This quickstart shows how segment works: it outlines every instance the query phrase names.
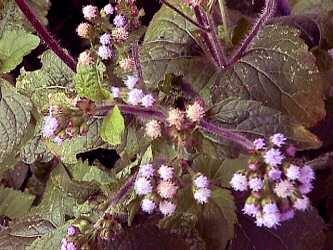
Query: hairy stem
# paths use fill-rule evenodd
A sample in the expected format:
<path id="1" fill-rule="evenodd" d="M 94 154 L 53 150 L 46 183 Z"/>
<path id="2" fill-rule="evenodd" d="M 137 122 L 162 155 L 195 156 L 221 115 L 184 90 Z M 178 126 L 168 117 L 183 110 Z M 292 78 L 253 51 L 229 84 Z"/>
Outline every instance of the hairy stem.
<path id="1" fill-rule="evenodd" d="M 224 68 L 227 64 L 222 46 L 218 38 L 216 31 L 216 27 L 214 22 L 199 5 L 198 5 L 194 7 L 194 12 L 198 21 L 199 24 L 204 26 L 208 26 L 210 28 L 210 32 L 202 32 L 202 35 L 205 42 L 208 47 L 209 51 L 215 62 L 216 66 L 220 68 Z"/>
<path id="2" fill-rule="evenodd" d="M 136 69 L 139 79 L 140 83 L 139 84 L 140 88 L 142 88 L 144 87 L 144 83 L 143 74 L 142 68 L 139 55 L 139 45 L 137 41 L 133 43 L 132 48 L 132 56 L 134 60 Z"/>
<path id="3" fill-rule="evenodd" d="M 108 214 L 112 212 L 112 208 L 124 198 L 131 190 L 133 186 L 136 179 L 137 173 L 136 173 L 130 177 L 124 184 L 120 189 L 113 197 L 108 203 L 108 207 L 107 208 L 103 214 L 95 224 L 94 227 L 97 228 L 98 228 L 102 221 L 105 217 Z"/>
<path id="4" fill-rule="evenodd" d="M 172 10 L 176 12 L 187 20 L 194 25 L 200 29 L 206 32 L 208 32 L 210 31 L 206 26 L 199 23 L 194 20 L 190 17 L 185 14 L 176 7 L 172 5 L 172 4 L 165 0 L 159 0 L 168 7 L 172 9 Z"/>
<path id="5" fill-rule="evenodd" d="M 123 104 L 111 104 L 109 105 L 105 105 L 97 106 L 96 109 L 98 115 L 105 115 L 116 106 L 118 106 L 121 111 L 125 114 L 128 114 L 137 116 L 141 118 L 154 119 L 161 120 L 159 121 L 164 121 L 165 119 L 165 115 L 163 112 L 156 109 L 150 108 L 146 108 L 134 106 Z"/>
<path id="6" fill-rule="evenodd" d="M 29 5 L 26 0 L 15 0 L 18 6 L 28 20 L 34 28 L 35 30 L 41 38 L 54 53 L 66 64 L 74 71 L 76 70 L 76 66 L 77 62 L 64 50 L 52 36 L 39 20 L 33 10 Z"/>
<path id="7" fill-rule="evenodd" d="M 152 108 L 147 108 L 139 107 L 123 104 L 115 104 L 113 105 L 106 105 L 96 106 L 96 110 L 99 115 L 105 115 L 111 110 L 112 110 L 115 105 L 117 105 L 123 113 L 128 114 L 134 115 L 141 118 L 150 119 L 156 119 L 166 124 L 166 115 L 162 111 Z M 231 141 L 241 146 L 249 151 L 253 149 L 253 143 L 245 137 L 238 133 L 236 133 L 229 129 L 222 128 L 207 120 L 204 120 L 199 123 L 199 128 L 205 131 L 216 135 L 223 139 Z"/>
<path id="8" fill-rule="evenodd" d="M 265 3 L 265 7 L 262 13 L 253 26 L 251 30 L 244 40 L 240 47 L 234 52 L 230 60 L 229 65 L 232 65 L 238 61 L 244 54 L 247 50 L 253 40 L 264 26 L 267 22 L 273 15 L 276 8 L 276 0 L 266 0 Z"/>
<path id="9" fill-rule="evenodd" d="M 222 128 L 206 120 L 202 120 L 204 121 L 201 121 L 199 127 L 203 130 L 210 133 L 214 134 L 224 139 L 226 139 L 235 143 L 241 146 L 247 150 L 250 151 L 254 149 L 253 143 L 245 137 L 228 129 Z"/>

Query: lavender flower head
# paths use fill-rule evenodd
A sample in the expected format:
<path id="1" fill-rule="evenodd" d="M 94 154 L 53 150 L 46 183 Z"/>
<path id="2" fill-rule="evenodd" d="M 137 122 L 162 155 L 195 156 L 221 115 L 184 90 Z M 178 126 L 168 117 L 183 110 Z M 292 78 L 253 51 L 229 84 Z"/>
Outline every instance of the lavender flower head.
<path id="1" fill-rule="evenodd" d="M 113 21 L 113 23 L 117 28 L 124 27 L 126 24 L 126 18 L 124 16 L 120 15 L 116 15 Z"/>
<path id="2" fill-rule="evenodd" d="M 46 117 L 44 119 L 44 124 L 42 129 L 42 133 L 44 137 L 49 138 L 53 137 L 54 136 L 56 131 L 59 126 L 59 123 L 56 118 L 52 116 L 51 111 L 50 114 Z"/>

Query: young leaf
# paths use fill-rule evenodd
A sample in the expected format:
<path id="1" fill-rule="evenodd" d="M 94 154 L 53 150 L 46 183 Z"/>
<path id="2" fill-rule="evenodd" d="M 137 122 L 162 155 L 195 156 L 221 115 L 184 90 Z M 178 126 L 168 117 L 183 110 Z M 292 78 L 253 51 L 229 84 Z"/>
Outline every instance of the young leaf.
<path id="1" fill-rule="evenodd" d="M 14 69 L 19 64 L 22 62 L 24 56 L 27 55 L 34 49 L 38 46 L 40 41 L 38 37 L 27 32 L 23 30 L 5 30 L 0 37 L 0 72 L 7 73 Z"/>
<path id="2" fill-rule="evenodd" d="M 31 115 L 32 105 L 28 98 L 17 93 L 16 89 L 7 82 L 3 80 L 0 80 L 0 88 L 2 97 L 0 101 L 0 148 L 1 148 L 0 155 L 0 162 L 2 164 L 10 158 L 14 158 L 18 150 L 20 145 L 26 140 L 25 136 L 26 137 L 30 131 L 29 130 L 29 126 Z"/>
<path id="3" fill-rule="evenodd" d="M 101 136 L 103 140 L 112 145 L 118 145 L 122 142 L 121 141 L 125 128 L 125 124 L 124 119 L 119 108 L 116 105 L 111 112 L 104 118 L 101 129 Z"/>
<path id="4" fill-rule="evenodd" d="M 100 101 L 109 98 L 110 94 L 102 85 L 103 83 L 103 73 L 105 69 L 100 63 L 99 65 L 87 66 L 80 66 L 77 68 L 77 72 L 74 78 L 75 86 L 76 91 L 80 96 L 85 97 L 94 101 Z"/>
<path id="5" fill-rule="evenodd" d="M 4 188 L 0 187 L 0 215 L 4 216 L 8 216 L 10 218 L 16 218 L 21 217 L 27 213 L 30 209 L 35 198 L 35 196 L 28 193 L 26 193 L 18 191 L 8 188 Z"/>
<path id="6" fill-rule="evenodd" d="M 42 54 L 41 59 L 42 64 L 42 68 L 38 70 L 30 72 L 27 72 L 23 70 L 17 81 L 16 85 L 19 92 L 29 97 L 33 103 L 36 108 L 41 111 L 48 108 L 49 100 L 49 95 L 60 93 L 65 93 L 70 91 L 70 86 L 72 82 L 72 78 L 74 74 L 71 69 L 56 56 L 52 51 L 48 50 Z"/>

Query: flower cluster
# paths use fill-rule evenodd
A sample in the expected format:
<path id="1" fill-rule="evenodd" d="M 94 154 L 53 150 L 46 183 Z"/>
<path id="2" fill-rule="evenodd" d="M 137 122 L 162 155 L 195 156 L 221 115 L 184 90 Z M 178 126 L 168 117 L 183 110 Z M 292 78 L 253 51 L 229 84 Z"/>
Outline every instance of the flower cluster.
<path id="1" fill-rule="evenodd" d="M 287 138 L 283 135 L 278 133 L 270 137 L 269 144 L 262 138 L 257 139 L 253 142 L 255 151 L 249 161 L 248 168 L 242 171 L 236 172 L 231 179 L 230 183 L 234 190 L 239 191 L 245 191 L 250 190 L 251 194 L 245 204 L 243 211 L 245 214 L 255 217 L 257 226 L 265 226 L 269 228 L 277 226 L 283 221 L 293 218 L 295 210 L 305 211 L 309 206 L 309 199 L 306 195 L 312 190 L 313 186 L 312 182 L 315 177 L 313 169 L 309 166 L 293 161 L 295 153 L 295 148 L 291 145 L 287 145 Z"/>
<path id="2" fill-rule="evenodd" d="M 154 212 L 158 204 L 159 211 L 165 216 L 169 216 L 173 214 L 176 209 L 176 205 L 174 201 L 175 196 L 177 192 L 178 188 L 177 184 L 173 181 L 174 177 L 174 170 L 172 167 L 168 166 L 162 164 L 159 168 L 156 175 L 154 167 L 152 164 L 146 164 L 140 166 L 137 178 L 134 185 L 134 189 L 137 194 L 144 197 L 141 203 L 141 209 L 145 212 L 150 214 Z"/>
<path id="3" fill-rule="evenodd" d="M 209 188 L 209 182 L 208 178 L 200 173 L 198 174 L 197 174 L 193 181 L 193 187 L 194 199 L 200 204 L 208 203 L 207 202 L 211 195 L 211 191 Z"/>
<path id="4" fill-rule="evenodd" d="M 140 25 L 139 19 L 141 15 L 134 2 L 128 1 L 121 1 L 115 7 L 110 4 L 108 4 L 99 11 L 98 7 L 91 5 L 83 6 L 82 12 L 86 22 L 81 23 L 77 28 L 77 32 L 80 37 L 90 40 L 91 43 L 98 46 L 97 55 L 103 60 L 109 60 L 115 57 L 115 47 L 124 43 L 128 38 L 130 32 L 138 28 Z M 89 64 L 92 62 L 87 58 L 88 52 L 79 56 L 79 62 L 82 64 Z M 109 19 L 112 14 L 116 14 L 111 24 Z M 129 61 L 123 63 L 124 66 L 129 66 Z M 95 50 L 90 50 L 89 53 L 95 53 Z M 95 44 L 97 40 L 100 44 Z"/>

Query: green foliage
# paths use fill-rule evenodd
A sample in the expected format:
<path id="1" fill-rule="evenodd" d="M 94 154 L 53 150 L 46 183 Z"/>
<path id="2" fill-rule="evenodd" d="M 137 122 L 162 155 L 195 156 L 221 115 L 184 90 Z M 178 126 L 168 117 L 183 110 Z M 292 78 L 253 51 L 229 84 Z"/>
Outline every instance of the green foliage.
<path id="1" fill-rule="evenodd" d="M 115 182 L 115 178 L 111 176 L 107 172 L 102 170 L 95 166 L 91 166 L 86 163 L 80 162 L 76 163 L 78 164 L 72 165 L 68 165 L 67 167 L 71 173 L 72 178 L 77 181 L 94 182 L 101 185 L 107 185 L 112 183 Z"/>
<path id="2" fill-rule="evenodd" d="M 98 187 L 92 183 L 75 181 L 71 179 L 63 165 L 59 164 L 52 172 L 47 184 L 41 203 L 36 207 L 31 210 L 31 214 L 40 216 L 40 217 L 49 221 L 53 224 L 57 226 L 64 224 L 66 220 L 66 216 L 73 216 L 73 208 L 78 204 L 82 203 L 92 194 L 98 190 Z"/>
<path id="3" fill-rule="evenodd" d="M 38 237 L 42 236 L 51 232 L 55 228 L 50 222 L 43 220 L 39 218 L 27 218 L 21 221 L 17 221 L 11 224 L 10 228 L 0 232 L 0 249 L 5 250 L 24 250 Z"/>
<path id="4" fill-rule="evenodd" d="M 27 250 L 57 250 L 60 248 L 62 239 L 63 239 L 67 232 L 68 226 L 69 226 L 71 221 L 68 221 L 67 223 L 61 226 L 49 233 L 44 235 L 40 238 L 36 239 L 30 246 L 25 249 Z"/>
<path id="5" fill-rule="evenodd" d="M 27 32 L 23 30 L 5 30 L 2 34 L 0 38 L 0 72 L 5 73 L 9 72 L 15 68 L 19 64 L 22 62 L 24 56 L 30 53 L 34 49 L 38 46 L 40 41 L 38 37 Z"/>
<path id="6" fill-rule="evenodd" d="M 15 88 L 11 86 L 8 82 L 0 79 L 0 88 L 2 97 L 0 101 L 0 125 L 1 129 L 0 138 L 0 145 L 1 149 L 0 154 L 0 163 L 4 163 L 9 160 L 15 158 L 18 151 L 21 145 L 25 142 L 26 138 L 30 131 L 29 125 L 31 118 L 32 105 L 28 98 L 18 93 Z"/>
<path id="7" fill-rule="evenodd" d="M 297 121 L 277 110 L 268 107 L 259 102 L 255 101 L 238 99 L 239 98 L 229 98 L 222 101 L 215 106 L 212 111 L 216 120 L 220 122 L 221 127 L 231 128 L 235 132 L 244 134 L 247 138 L 268 137 L 275 133 L 283 133 L 300 148 L 306 149 L 309 148 L 319 148 L 321 144 L 320 140 Z M 223 143 L 230 145 L 227 141 Z"/>
<path id="8" fill-rule="evenodd" d="M 49 100 L 49 96 L 54 95 L 60 93 L 70 93 L 70 88 L 72 83 L 72 79 L 74 74 L 70 68 L 51 51 L 48 50 L 42 54 L 41 59 L 42 64 L 42 68 L 38 70 L 30 72 L 22 71 L 20 76 L 17 82 L 17 89 L 23 94 L 29 97 L 33 103 L 36 108 L 41 111 L 48 109 Z"/>
<path id="9" fill-rule="evenodd" d="M 164 7 L 156 14 L 147 31 L 142 51 L 142 59 L 144 66 L 144 72 L 148 82 L 152 84 L 161 81 L 166 73 L 173 73 L 177 75 L 184 75 L 185 79 L 189 81 L 196 90 L 200 91 L 205 83 L 205 89 L 201 91 L 207 101 L 212 98 L 214 103 L 233 96 L 260 101 L 269 107 L 279 110 L 295 119 L 307 127 L 315 124 L 325 116 L 324 104 L 322 97 L 322 87 L 319 74 L 314 58 L 308 50 L 307 46 L 299 37 L 299 33 L 294 29 L 283 26 L 267 26 L 255 40 L 246 55 L 228 69 L 219 72 L 215 70 L 207 63 L 207 58 L 198 56 L 190 49 L 197 40 L 194 27 L 183 18 L 166 7 Z"/>
<path id="10" fill-rule="evenodd" d="M 229 240 L 233 239 L 234 235 L 234 227 L 237 222 L 237 217 L 235 211 L 236 208 L 234 202 L 233 197 L 230 191 L 219 188 L 214 190 L 212 194 L 211 200 L 208 204 L 203 207 L 202 212 L 199 218 L 199 223 L 198 225 L 200 234 L 206 242 L 207 246 L 207 249 L 217 249 L 221 250 L 225 249 Z"/>
<path id="11" fill-rule="evenodd" d="M 18 191 L 8 188 L 4 188 L 0 187 L 0 215 L 5 216 L 7 216 L 13 219 L 21 217 L 27 213 L 30 209 L 35 198 L 35 196 L 28 193 L 26 193 Z"/>
<path id="12" fill-rule="evenodd" d="M 104 118 L 101 128 L 101 136 L 103 140 L 113 146 L 117 145 L 121 143 L 125 128 L 125 126 L 124 119 L 118 106 L 115 106 L 111 112 Z"/>
<path id="13" fill-rule="evenodd" d="M 110 94 L 103 86 L 103 75 L 105 68 L 103 64 L 96 65 L 88 66 L 82 65 L 77 67 L 77 72 L 74 78 L 76 92 L 82 97 L 85 97 L 94 101 L 100 101 L 109 98 Z"/>

